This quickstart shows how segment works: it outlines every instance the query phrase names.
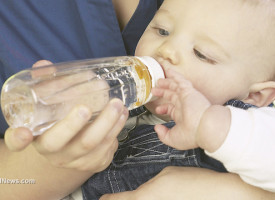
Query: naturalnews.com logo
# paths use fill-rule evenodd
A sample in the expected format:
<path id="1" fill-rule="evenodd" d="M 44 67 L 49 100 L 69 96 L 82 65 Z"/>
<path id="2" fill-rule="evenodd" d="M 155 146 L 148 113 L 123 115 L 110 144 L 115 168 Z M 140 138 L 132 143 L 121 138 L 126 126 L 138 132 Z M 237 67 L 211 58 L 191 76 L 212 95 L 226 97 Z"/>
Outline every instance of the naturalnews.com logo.
<path id="1" fill-rule="evenodd" d="M 0 184 L 35 184 L 36 180 L 35 182 L 35 179 L 12 179 L 4 178 L 0 178 Z"/>

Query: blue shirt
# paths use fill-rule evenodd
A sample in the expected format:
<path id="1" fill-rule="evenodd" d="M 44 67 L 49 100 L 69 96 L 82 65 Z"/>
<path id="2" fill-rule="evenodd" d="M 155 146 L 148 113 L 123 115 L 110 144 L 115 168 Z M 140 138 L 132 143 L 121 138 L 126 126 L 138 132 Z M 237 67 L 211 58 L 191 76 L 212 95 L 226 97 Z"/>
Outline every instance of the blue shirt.
<path id="1" fill-rule="evenodd" d="M 1 89 L 5 80 L 13 74 L 23 69 L 31 67 L 33 63 L 39 60 L 44 59 L 54 62 L 59 62 L 80 59 L 114 56 L 129 55 L 133 55 L 137 43 L 143 32 L 163 0 L 141 0 L 134 14 L 129 22 L 122 32 L 120 30 L 113 5 L 111 0 L 49 0 L 45 1 L 41 0 L 2 0 L 0 8 L 0 79 Z M 0 133 L 3 134 L 7 127 L 8 127 L 1 113 L 0 115 Z"/>

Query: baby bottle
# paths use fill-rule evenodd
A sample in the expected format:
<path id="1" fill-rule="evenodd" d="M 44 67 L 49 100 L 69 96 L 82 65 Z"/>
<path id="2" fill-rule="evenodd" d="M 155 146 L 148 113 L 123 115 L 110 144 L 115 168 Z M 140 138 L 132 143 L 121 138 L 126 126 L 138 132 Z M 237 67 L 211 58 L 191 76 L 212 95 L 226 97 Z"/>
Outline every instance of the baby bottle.
<path id="1" fill-rule="evenodd" d="M 92 121 L 112 98 L 117 98 L 121 99 L 126 107 L 132 109 L 142 105 L 152 100 L 151 88 L 156 85 L 156 81 L 160 78 L 164 78 L 164 74 L 162 68 L 153 58 L 147 57 L 121 56 L 123 57 L 112 57 L 59 63 L 41 67 L 24 70 L 12 76 L 4 83 L 1 94 L 1 106 L 3 114 L 8 124 L 13 128 L 20 127 L 26 127 L 30 129 L 34 135 L 39 135 L 59 121 L 64 118 L 75 105 L 80 104 L 88 106 L 93 112 Z"/>

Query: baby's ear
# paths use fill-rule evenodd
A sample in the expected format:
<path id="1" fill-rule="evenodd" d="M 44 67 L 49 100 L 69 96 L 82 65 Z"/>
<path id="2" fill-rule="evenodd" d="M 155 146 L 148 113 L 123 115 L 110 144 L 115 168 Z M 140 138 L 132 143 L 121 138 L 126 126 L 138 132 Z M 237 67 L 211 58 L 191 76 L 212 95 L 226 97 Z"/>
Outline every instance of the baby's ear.
<path id="1" fill-rule="evenodd" d="M 273 81 L 270 81 L 266 82 L 253 84 L 250 90 L 249 94 L 247 98 L 243 100 L 243 102 L 255 105 L 255 106 L 262 107 L 267 106 L 272 103 L 275 99 L 275 82 Z"/>

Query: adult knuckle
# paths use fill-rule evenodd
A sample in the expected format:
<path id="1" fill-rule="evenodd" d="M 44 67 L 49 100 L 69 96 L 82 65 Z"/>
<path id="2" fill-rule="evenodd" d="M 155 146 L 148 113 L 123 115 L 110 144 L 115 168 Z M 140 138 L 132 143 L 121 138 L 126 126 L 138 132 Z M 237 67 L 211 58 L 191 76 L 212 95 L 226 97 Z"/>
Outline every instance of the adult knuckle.
<path id="1" fill-rule="evenodd" d="M 108 146 L 109 150 L 113 150 L 114 149 L 118 146 L 118 142 L 117 137 L 113 136 L 108 136 L 110 137 L 105 137 L 104 140 L 104 144 Z"/>
<path id="2" fill-rule="evenodd" d="M 55 160 L 51 160 L 49 161 L 51 165 L 56 167 L 59 168 L 64 168 L 66 166 L 65 162 L 64 162 L 60 160 L 54 159 Z"/>
<path id="3" fill-rule="evenodd" d="M 93 167 L 86 164 L 81 164 L 83 165 L 80 165 L 76 168 L 80 171 L 85 172 L 93 170 Z"/>
<path id="4" fill-rule="evenodd" d="M 112 152 L 115 152 L 118 148 L 119 144 L 117 139 L 116 138 L 113 142 L 112 147 Z"/>
<path id="5" fill-rule="evenodd" d="M 91 141 L 87 139 L 83 138 L 80 142 L 81 147 L 83 151 L 90 151 L 94 149 L 97 144 L 97 142 L 95 141 Z"/>
<path id="6" fill-rule="evenodd" d="M 105 169 L 110 163 L 111 162 L 110 159 L 103 159 L 102 162 L 99 163 L 98 169 L 100 169 L 100 171 Z"/>
<path id="7" fill-rule="evenodd" d="M 75 132 L 78 131 L 78 128 L 75 124 L 75 123 L 69 120 L 67 121 L 63 121 L 63 125 L 64 129 L 65 129 L 71 132 Z"/>
<path id="8" fill-rule="evenodd" d="M 40 140 L 39 149 L 40 153 L 45 154 L 54 153 L 60 151 L 61 147 L 55 144 L 51 140 L 45 139 L 41 141 Z"/>
<path id="9" fill-rule="evenodd" d="M 106 155 L 106 158 L 101 160 L 97 165 L 97 171 L 99 172 L 107 168 L 110 164 L 112 160 L 112 158 L 109 154 L 107 157 Z"/>

